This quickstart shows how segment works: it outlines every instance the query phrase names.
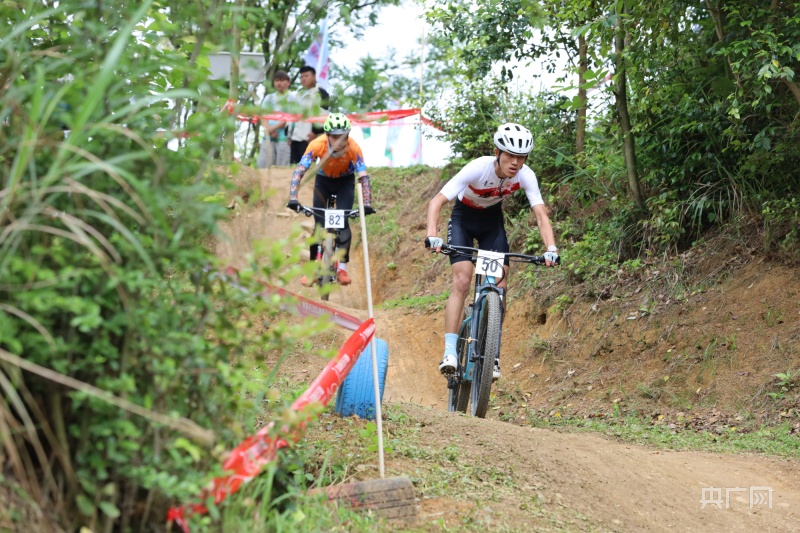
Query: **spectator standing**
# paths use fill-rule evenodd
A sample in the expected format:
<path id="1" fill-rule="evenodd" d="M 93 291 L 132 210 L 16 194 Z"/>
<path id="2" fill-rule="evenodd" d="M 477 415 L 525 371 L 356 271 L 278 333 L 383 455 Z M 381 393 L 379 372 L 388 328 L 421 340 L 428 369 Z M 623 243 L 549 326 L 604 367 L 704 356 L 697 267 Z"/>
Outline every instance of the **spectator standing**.
<path id="1" fill-rule="evenodd" d="M 270 166 L 288 166 L 290 162 L 290 147 L 288 143 L 288 127 L 285 121 L 271 120 L 267 121 L 261 120 L 265 138 L 261 145 L 257 162 L 257 168 L 266 168 Z M 278 70 L 273 77 L 273 85 L 276 91 L 265 96 L 261 105 L 268 113 L 281 111 L 291 113 L 293 97 L 289 90 L 291 81 L 286 71 Z"/>
<path id="2" fill-rule="evenodd" d="M 294 100 L 301 110 L 302 114 L 306 117 L 314 116 L 320 113 L 320 109 L 327 110 L 329 105 L 329 95 L 325 90 L 317 86 L 316 77 L 316 71 L 313 67 L 306 65 L 300 69 L 300 79 L 302 87 L 294 95 Z M 298 164 L 305 153 L 309 142 L 323 133 L 323 126 L 306 122 L 297 122 L 292 125 L 290 139 L 291 144 L 290 165 Z"/>

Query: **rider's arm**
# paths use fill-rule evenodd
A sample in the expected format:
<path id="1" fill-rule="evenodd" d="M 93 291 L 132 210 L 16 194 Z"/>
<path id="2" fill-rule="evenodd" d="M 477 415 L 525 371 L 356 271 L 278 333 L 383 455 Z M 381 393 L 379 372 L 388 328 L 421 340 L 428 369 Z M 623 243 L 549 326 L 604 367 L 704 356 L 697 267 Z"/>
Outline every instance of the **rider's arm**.
<path id="1" fill-rule="evenodd" d="M 545 261 L 545 265 L 549 267 L 554 267 L 559 263 L 558 252 L 551 223 L 544 203 L 533 205 L 532 209 L 537 219 L 537 223 L 539 228 L 540 234 L 547 250 L 544 255 Z"/>
<path id="2" fill-rule="evenodd" d="M 544 204 L 538 204 L 532 207 L 532 211 L 536 217 L 540 234 L 549 252 L 550 246 L 555 247 L 555 239 L 551 223 Z"/>
<path id="3" fill-rule="evenodd" d="M 371 183 L 361 148 L 354 139 L 348 137 L 348 147 L 352 154 L 352 159 L 358 179 L 362 186 L 362 193 L 365 207 L 371 207 L 372 201 L 372 194 Z"/>
<path id="4" fill-rule="evenodd" d="M 307 152 L 301 159 L 293 173 L 290 188 L 290 201 L 294 200 L 296 201 L 298 197 L 299 185 L 305 173 L 311 165 L 313 159 L 313 155 L 311 152 Z"/>
<path id="5" fill-rule="evenodd" d="M 372 193 L 370 177 L 366 170 L 358 171 L 358 179 L 362 186 L 362 191 L 363 199 L 365 207 L 371 207 L 372 201 Z"/>
<path id="6" fill-rule="evenodd" d="M 437 236 L 437 227 L 442 207 L 450 201 L 445 195 L 440 192 L 429 202 L 427 220 L 427 237 Z"/>

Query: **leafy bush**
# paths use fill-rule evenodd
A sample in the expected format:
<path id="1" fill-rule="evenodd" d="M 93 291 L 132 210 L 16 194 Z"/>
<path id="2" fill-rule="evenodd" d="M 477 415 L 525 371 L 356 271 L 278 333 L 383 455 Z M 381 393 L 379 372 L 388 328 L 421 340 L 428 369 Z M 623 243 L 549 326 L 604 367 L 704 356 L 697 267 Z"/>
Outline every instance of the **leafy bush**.
<path id="1" fill-rule="evenodd" d="M 147 523 L 163 524 L 164 499 L 187 498 L 204 484 L 209 464 L 218 465 L 217 454 L 251 433 L 263 412 L 269 377 L 257 362 L 266 350 L 286 351 L 326 324 L 322 320 L 290 327 L 267 303 L 249 297 L 217 276 L 215 257 L 205 246 L 226 211 L 215 202 L 202 201 L 226 186 L 215 169 L 214 157 L 225 129 L 234 119 L 217 111 L 225 89 L 177 45 L 187 42 L 197 53 L 222 40 L 230 19 L 219 12 L 221 24 L 199 32 L 178 14 L 151 2 L 120 2 L 94 5 L 68 0 L 49 10 L 43 2 L 0 6 L 5 36 L 0 43 L 0 186 L 0 436 L 12 473 L 32 498 L 51 508 L 67 531 L 85 524 L 94 530 L 145 528 Z M 300 245 L 287 260 L 278 241 L 265 244 L 263 265 L 242 275 L 241 285 L 256 291 L 255 277 L 280 278 L 297 274 Z M 176 152 L 167 148 L 172 130 L 182 124 L 187 137 Z M 185 124 L 178 115 L 187 108 L 193 110 Z M 195 35 L 180 35 L 181 28 Z"/>
<path id="2" fill-rule="evenodd" d="M 792 197 L 768 201 L 763 204 L 762 211 L 765 227 L 765 244 L 768 251 L 776 251 L 794 260 L 798 260 L 798 249 L 800 245 L 800 200 L 796 197 Z"/>

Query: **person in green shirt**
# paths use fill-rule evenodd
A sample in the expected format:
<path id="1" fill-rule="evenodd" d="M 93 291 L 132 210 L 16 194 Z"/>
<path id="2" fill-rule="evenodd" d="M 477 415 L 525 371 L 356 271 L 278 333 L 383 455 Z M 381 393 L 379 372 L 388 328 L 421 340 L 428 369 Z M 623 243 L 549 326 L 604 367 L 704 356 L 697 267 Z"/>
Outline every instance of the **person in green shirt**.
<path id="1" fill-rule="evenodd" d="M 264 140 L 261 146 L 257 162 L 257 168 L 266 168 L 270 166 L 288 166 L 290 159 L 290 146 L 287 134 L 288 127 L 286 121 L 267 120 L 261 120 L 264 133 Z M 278 70 L 273 77 L 274 92 L 265 96 L 261 105 L 268 113 L 277 111 L 292 112 L 293 97 L 289 90 L 291 81 L 286 71 Z"/>

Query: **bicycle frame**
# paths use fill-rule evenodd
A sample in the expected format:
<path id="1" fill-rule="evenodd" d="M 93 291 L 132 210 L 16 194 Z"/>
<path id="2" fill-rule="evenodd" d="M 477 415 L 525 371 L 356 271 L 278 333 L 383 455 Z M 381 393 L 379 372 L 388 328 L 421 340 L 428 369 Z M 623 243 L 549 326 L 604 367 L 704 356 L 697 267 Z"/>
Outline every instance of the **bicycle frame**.
<path id="1" fill-rule="evenodd" d="M 493 276 L 488 272 L 496 273 L 499 265 L 502 272 L 504 260 L 476 248 L 459 246 L 441 245 L 441 253 L 467 255 L 475 265 L 481 259 L 479 273 L 475 274 L 473 303 L 467 308 L 457 336 L 457 362 L 455 372 L 447 376 L 449 394 L 448 407 L 450 411 L 466 412 L 467 404 L 471 403 L 473 416 L 484 417 L 488 405 L 494 364 L 499 356 L 502 342 L 502 327 L 505 311 L 505 289 L 497 286 L 500 278 Z M 546 265 L 545 257 L 510 253 L 501 254 L 504 259 L 540 265 Z"/>
<path id="2" fill-rule="evenodd" d="M 318 244 L 313 244 L 310 251 L 310 256 L 311 260 L 318 261 L 321 267 L 317 276 L 317 281 L 321 290 L 328 284 L 337 283 L 337 279 L 336 275 L 338 266 L 337 254 L 339 249 L 341 228 L 324 228 L 326 235 L 322 242 Z M 336 203 L 336 195 L 332 195 L 327 199 L 325 208 L 320 208 L 301 206 L 302 212 L 307 216 L 312 216 L 316 213 L 329 211 L 328 210 L 335 209 Z M 343 210 L 345 218 L 354 218 L 359 215 L 359 210 Z M 327 291 L 322 290 L 322 299 L 327 300 L 329 295 Z"/>
<path id="3" fill-rule="evenodd" d="M 467 365 L 459 377 L 457 374 L 447 379 L 449 382 L 452 378 L 458 381 L 452 385 L 456 386 L 462 381 L 472 382 L 475 364 L 483 354 L 478 354 L 476 349 L 477 345 L 476 341 L 478 337 L 478 324 L 480 315 L 488 292 L 496 292 L 499 296 L 502 303 L 504 300 L 505 290 L 496 285 L 496 278 L 492 276 L 475 275 L 475 280 L 474 289 L 475 299 L 472 305 L 472 313 L 462 321 L 462 327 L 468 323 L 470 327 L 470 339 L 468 343 L 468 348 Z M 501 326 L 504 319 L 504 306 L 501 305 Z M 500 340 L 502 344 L 502 328 L 500 334 Z"/>

